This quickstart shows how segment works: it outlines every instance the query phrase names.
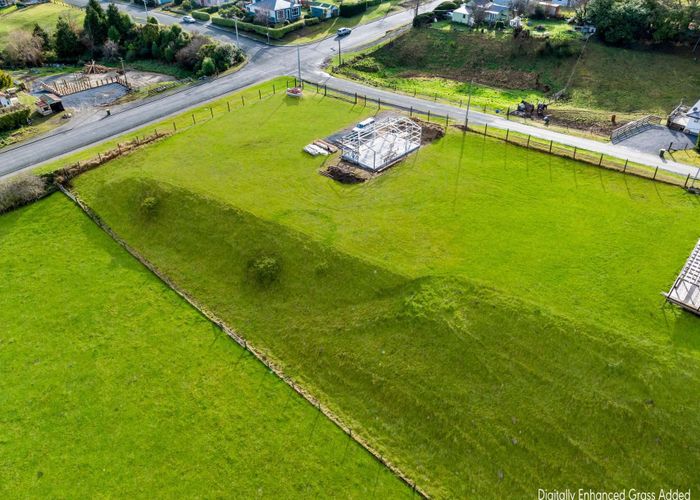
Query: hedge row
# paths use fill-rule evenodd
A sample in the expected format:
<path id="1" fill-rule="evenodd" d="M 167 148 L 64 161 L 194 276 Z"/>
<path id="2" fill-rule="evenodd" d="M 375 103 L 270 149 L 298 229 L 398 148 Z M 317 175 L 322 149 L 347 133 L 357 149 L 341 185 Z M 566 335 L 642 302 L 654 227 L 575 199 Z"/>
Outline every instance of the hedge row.
<path id="1" fill-rule="evenodd" d="M 208 13 L 201 11 L 191 11 L 191 16 L 195 19 L 202 21 L 208 21 L 210 20 L 210 16 Z"/>
<path id="2" fill-rule="evenodd" d="M 17 110 L 1 114 L 0 115 L 0 131 L 13 130 L 22 126 L 26 125 L 31 112 L 30 107 L 22 107 Z"/>
<path id="3" fill-rule="evenodd" d="M 378 5 L 386 0 L 361 0 L 357 1 L 344 2 L 340 4 L 339 15 L 346 18 L 355 16 L 361 14 L 366 11 L 368 7 Z"/>
<path id="4" fill-rule="evenodd" d="M 288 33 L 300 29 L 305 26 L 306 20 L 302 19 L 278 28 L 271 28 L 241 21 L 238 21 L 237 25 L 239 30 L 257 33 L 263 35 L 269 34 L 270 38 L 277 40 L 281 39 Z M 211 19 L 213 24 L 220 26 L 232 28 L 236 25 L 235 20 L 231 19 L 223 18 L 218 15 L 211 16 Z M 312 22 L 308 25 L 316 24 Z"/>

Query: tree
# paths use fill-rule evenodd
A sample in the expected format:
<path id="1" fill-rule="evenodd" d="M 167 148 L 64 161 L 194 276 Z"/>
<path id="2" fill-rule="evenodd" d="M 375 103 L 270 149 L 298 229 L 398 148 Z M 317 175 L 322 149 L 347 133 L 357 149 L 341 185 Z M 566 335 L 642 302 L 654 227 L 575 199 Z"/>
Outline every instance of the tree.
<path id="1" fill-rule="evenodd" d="M 106 14 L 97 0 L 89 0 L 86 8 L 86 12 L 83 25 L 86 34 L 94 47 L 102 45 L 106 39 L 108 31 L 107 18 Z"/>
<path id="2" fill-rule="evenodd" d="M 40 38 L 42 42 L 42 50 L 51 50 L 51 42 L 49 34 L 37 23 L 35 23 L 32 34 L 36 37 Z"/>
<path id="3" fill-rule="evenodd" d="M 116 43 L 120 42 L 121 34 L 116 26 L 113 25 L 109 27 L 108 34 L 108 41 L 111 41 Z"/>
<path id="4" fill-rule="evenodd" d="M 5 59 L 15 66 L 40 66 L 43 62 L 43 39 L 34 36 L 29 31 L 18 30 L 11 33 L 4 49 L 4 53 Z"/>
<path id="5" fill-rule="evenodd" d="M 119 54 L 119 46 L 117 42 L 110 39 L 106 41 L 103 47 L 103 54 L 106 59 L 116 59 Z"/>
<path id="6" fill-rule="evenodd" d="M 13 81 L 9 73 L 6 72 L 1 69 L 0 70 L 0 90 L 14 86 L 13 85 Z"/>
<path id="7" fill-rule="evenodd" d="M 213 60 L 209 57 L 205 57 L 202 61 L 202 68 L 201 70 L 204 75 L 209 76 L 213 75 L 216 71 L 216 67 Z"/>
<path id="8" fill-rule="evenodd" d="M 211 42 L 208 38 L 199 34 L 193 34 L 188 44 L 176 52 L 175 59 L 179 65 L 186 69 L 192 70 L 196 68 L 202 60 L 199 56 L 199 51 L 201 47 Z"/>
<path id="9" fill-rule="evenodd" d="M 59 17 L 56 27 L 55 38 L 55 46 L 56 52 L 59 58 L 69 60 L 74 59 L 83 52 L 83 47 L 80 42 L 77 30 L 73 24 L 62 17 Z"/>
<path id="10" fill-rule="evenodd" d="M 242 55 L 240 51 L 231 44 L 227 44 L 209 43 L 201 47 L 199 51 L 199 57 L 203 62 L 205 58 L 210 58 L 214 64 L 217 71 L 222 72 L 226 70 L 242 59 Z"/>

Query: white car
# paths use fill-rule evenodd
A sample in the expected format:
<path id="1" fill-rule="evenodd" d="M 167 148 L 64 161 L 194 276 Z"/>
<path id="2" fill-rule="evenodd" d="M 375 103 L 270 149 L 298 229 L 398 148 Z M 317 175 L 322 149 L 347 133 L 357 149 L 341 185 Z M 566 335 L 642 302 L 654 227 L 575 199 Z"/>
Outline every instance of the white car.
<path id="1" fill-rule="evenodd" d="M 185 23 L 194 23 L 197 21 L 191 16 L 187 15 L 182 18 L 182 22 Z"/>
<path id="2" fill-rule="evenodd" d="M 341 37 L 344 36 L 348 35 L 353 31 L 349 28 L 345 27 L 341 28 L 340 27 L 337 31 L 337 36 Z"/>

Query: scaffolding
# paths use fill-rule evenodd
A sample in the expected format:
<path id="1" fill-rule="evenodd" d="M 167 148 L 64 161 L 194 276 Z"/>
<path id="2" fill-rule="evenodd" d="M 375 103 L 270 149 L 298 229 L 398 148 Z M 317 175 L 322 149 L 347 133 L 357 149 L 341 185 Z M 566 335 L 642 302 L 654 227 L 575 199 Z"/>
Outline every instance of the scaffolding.
<path id="1" fill-rule="evenodd" d="M 673 303 L 693 313 L 700 315 L 700 240 L 695 247 L 678 277 L 669 292 L 664 294 L 669 302 Z"/>
<path id="2" fill-rule="evenodd" d="M 375 122 L 364 128 L 357 127 L 351 132 L 342 137 L 339 141 L 342 149 L 342 158 L 363 168 L 375 172 L 379 172 L 389 167 L 420 147 L 422 130 L 420 125 L 405 117 L 399 116 L 386 118 Z"/>

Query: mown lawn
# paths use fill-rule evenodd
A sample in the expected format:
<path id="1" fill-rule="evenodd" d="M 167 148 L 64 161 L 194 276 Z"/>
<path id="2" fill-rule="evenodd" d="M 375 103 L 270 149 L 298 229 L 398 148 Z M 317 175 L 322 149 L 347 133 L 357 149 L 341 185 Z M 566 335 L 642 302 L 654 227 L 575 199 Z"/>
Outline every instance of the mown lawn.
<path id="1" fill-rule="evenodd" d="M 667 289 L 696 241 L 698 199 L 677 188 L 625 176 L 455 131 L 369 184 L 344 187 L 316 173 L 323 160 L 307 157 L 300 149 L 312 139 L 328 135 L 373 112 L 328 98 L 308 95 L 299 102 L 276 95 L 239 108 L 78 178 L 76 188 L 117 231 L 248 338 L 265 349 L 435 497 L 532 497 L 539 488 L 589 487 L 594 489 L 700 487 L 700 416 L 696 410 L 700 391 L 700 320 L 680 311 L 662 308 L 661 291 Z M 263 257 L 275 259 L 281 269 L 276 281 L 263 287 L 251 277 L 250 264 Z M 146 219 L 140 208 L 145 196 L 159 200 L 156 210 Z"/>
<path id="2" fill-rule="evenodd" d="M 571 77 L 568 99 L 554 106 L 554 117 L 586 126 L 609 123 L 611 114 L 617 114 L 618 121 L 649 113 L 665 116 L 683 99 L 691 100 L 700 87 L 697 66 L 688 49 L 666 50 L 636 50 L 606 46 L 593 40 L 589 44 L 579 66 L 574 65 L 584 42 L 569 36 L 558 27 L 545 24 L 554 46 L 564 42 L 569 48 L 562 52 L 548 52 L 545 40 L 533 28 L 531 40 L 514 40 L 511 32 L 487 32 L 471 31 L 446 23 L 440 23 L 433 28 L 415 29 L 376 50 L 361 53 L 347 66 L 340 69 L 340 74 L 376 85 L 394 88 L 406 92 L 454 100 L 466 100 L 469 93 L 469 81 L 474 80 L 472 104 L 491 108 L 512 109 L 523 99 L 533 102 L 544 101 L 555 92 L 564 88 Z"/>
<path id="3" fill-rule="evenodd" d="M 3 15 L 3 11 L 0 11 L 0 45 L 6 44 L 9 36 L 13 31 L 20 30 L 32 31 L 35 24 L 38 24 L 49 33 L 53 33 L 57 21 L 60 16 L 70 19 L 81 25 L 84 14 L 82 9 L 51 3 L 45 3 L 14 10 Z"/>
<path id="4" fill-rule="evenodd" d="M 75 498 L 114 497 L 133 498 L 244 497 L 298 498 L 321 497 L 406 497 L 411 493 L 395 477 L 256 360 L 198 314 L 102 232 L 61 194 L 0 217 L 0 457 L 0 497 L 5 498 Z"/>

